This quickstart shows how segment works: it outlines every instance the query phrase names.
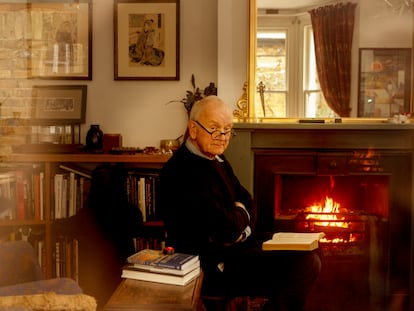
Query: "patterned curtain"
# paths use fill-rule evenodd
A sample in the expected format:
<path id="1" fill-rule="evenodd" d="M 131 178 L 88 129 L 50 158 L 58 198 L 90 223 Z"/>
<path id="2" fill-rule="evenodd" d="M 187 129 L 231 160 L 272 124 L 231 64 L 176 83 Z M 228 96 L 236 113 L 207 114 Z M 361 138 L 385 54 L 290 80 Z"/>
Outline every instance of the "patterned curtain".
<path id="1" fill-rule="evenodd" d="M 316 59 L 317 70 L 321 89 L 330 108 L 341 117 L 349 117 L 351 109 L 350 104 L 351 64 L 351 56 L 352 42 L 354 27 L 354 20 L 356 3 L 338 3 L 340 4 L 325 6 L 311 10 L 310 12 L 314 35 Z"/>

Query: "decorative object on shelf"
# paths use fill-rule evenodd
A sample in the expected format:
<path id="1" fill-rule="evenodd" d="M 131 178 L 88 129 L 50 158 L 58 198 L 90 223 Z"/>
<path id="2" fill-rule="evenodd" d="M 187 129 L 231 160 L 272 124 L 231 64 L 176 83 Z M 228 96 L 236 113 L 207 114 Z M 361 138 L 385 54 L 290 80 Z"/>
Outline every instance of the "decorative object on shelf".
<path id="1" fill-rule="evenodd" d="M 179 137 L 175 139 L 162 139 L 160 142 L 160 150 L 162 154 L 171 154 L 177 150 L 180 146 L 181 143 L 179 139 L 183 136 L 181 134 L 180 137 Z"/>
<path id="2" fill-rule="evenodd" d="M 138 153 L 143 153 L 144 150 L 139 148 L 140 147 L 124 147 L 120 146 L 122 147 L 114 147 L 108 152 L 112 154 L 127 155 L 134 155 Z"/>
<path id="3" fill-rule="evenodd" d="M 100 125 L 96 124 L 92 124 L 89 129 L 86 136 L 86 146 L 88 151 L 92 152 L 99 153 L 103 152 L 103 133 L 101 129 L 100 130 Z"/>
<path id="4" fill-rule="evenodd" d="M 217 87 L 216 87 L 214 82 L 210 82 L 210 84 L 206 87 L 205 87 L 203 91 L 197 86 L 196 85 L 195 78 L 194 74 L 192 74 L 191 79 L 192 90 L 187 90 L 186 93 L 186 97 L 180 100 L 172 100 L 167 103 L 168 104 L 175 102 L 180 102 L 184 104 L 184 106 L 189 116 L 189 114 L 194 103 L 199 100 L 207 96 L 212 95 L 217 95 Z"/>
<path id="5" fill-rule="evenodd" d="M 104 134 L 103 137 L 103 152 L 106 153 L 107 153 L 114 149 L 122 147 L 122 138 L 121 134 Z"/>
<path id="6" fill-rule="evenodd" d="M 114 80 L 179 80 L 179 32 L 180 0 L 114 0 Z"/>
<path id="7" fill-rule="evenodd" d="M 243 92 L 242 95 L 237 102 L 237 110 L 236 108 L 233 112 L 233 116 L 236 118 L 243 119 L 248 117 L 248 99 L 247 92 L 248 84 L 247 80 L 244 84 L 243 88 Z"/>

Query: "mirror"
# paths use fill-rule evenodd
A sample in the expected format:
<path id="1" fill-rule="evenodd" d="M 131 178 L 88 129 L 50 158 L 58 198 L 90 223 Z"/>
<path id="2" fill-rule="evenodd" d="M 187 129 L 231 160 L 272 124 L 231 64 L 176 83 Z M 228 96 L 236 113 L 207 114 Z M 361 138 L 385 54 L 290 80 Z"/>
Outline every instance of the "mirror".
<path id="1" fill-rule="evenodd" d="M 310 18 L 308 10 L 315 7 L 332 2 L 332 0 L 288 0 L 280 1 L 258 0 L 249 0 L 249 47 L 248 80 L 248 96 L 249 100 L 248 111 L 249 117 L 262 119 L 312 117 L 335 117 L 335 115 L 326 104 L 318 85 L 313 49 L 313 37 Z M 299 76 L 303 76 L 308 80 L 303 83 Z M 304 71 L 310 74 L 303 75 Z M 293 92 L 288 90 L 298 90 Z"/>
<path id="2" fill-rule="evenodd" d="M 337 117 L 326 104 L 317 84 L 317 80 L 312 70 L 311 49 L 313 37 L 312 27 L 306 28 L 311 23 L 308 11 L 314 8 L 338 3 L 342 0 L 249 0 L 249 40 L 248 75 L 245 87 L 247 91 L 246 97 L 248 105 L 237 105 L 245 108 L 247 117 L 253 120 L 268 121 L 281 121 L 300 118 L 333 118 Z M 412 5 L 394 5 L 394 2 L 405 3 L 399 0 L 390 2 L 385 0 L 380 2 L 371 1 L 366 3 L 358 2 L 362 10 L 359 14 L 365 16 L 354 26 L 363 28 L 353 40 L 360 40 L 355 44 L 352 53 L 351 109 L 353 118 L 357 116 L 359 102 L 358 92 L 359 54 L 359 48 L 366 46 L 412 46 L 413 35 L 412 28 L 406 27 L 408 22 L 412 23 L 414 10 Z M 366 31 L 375 23 L 375 32 Z M 265 66 L 272 68 L 273 72 L 265 72 Z M 283 29 L 287 29 L 288 36 L 283 37 Z M 266 44 L 274 48 L 266 50 Z M 274 25 L 270 24 L 272 20 L 278 22 Z M 292 34 L 299 35 L 292 40 Z M 292 51 L 298 52 L 292 56 Z M 375 10 L 371 6 L 375 3 Z"/>

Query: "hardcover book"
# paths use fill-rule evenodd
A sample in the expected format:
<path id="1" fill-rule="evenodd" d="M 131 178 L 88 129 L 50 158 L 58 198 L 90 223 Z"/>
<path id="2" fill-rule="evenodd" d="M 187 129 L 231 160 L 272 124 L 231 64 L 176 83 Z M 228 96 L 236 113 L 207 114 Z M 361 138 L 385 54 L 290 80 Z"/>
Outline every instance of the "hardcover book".
<path id="1" fill-rule="evenodd" d="M 185 270 L 189 266 L 199 261 L 198 255 L 187 254 L 181 253 L 175 253 L 170 255 L 166 255 L 161 251 L 149 249 L 144 249 L 132 255 L 127 258 L 127 262 L 132 264 L 147 265 L 158 267 L 168 268 L 172 269 Z"/>
<path id="2" fill-rule="evenodd" d="M 310 251 L 319 248 L 319 240 L 325 236 L 325 233 L 321 232 L 315 233 L 306 233 L 284 232 L 277 232 L 279 233 L 274 233 L 272 239 L 263 242 L 262 247 L 263 250 L 293 250 Z"/>
<path id="3" fill-rule="evenodd" d="M 183 276 L 192 271 L 198 268 L 200 268 L 200 261 L 197 261 L 192 264 L 188 266 L 184 269 L 175 269 L 160 267 L 155 266 L 151 265 L 131 264 L 127 264 L 122 268 L 126 270 L 139 271 L 150 272 L 164 274 L 168 274 L 172 275 Z"/>
<path id="4" fill-rule="evenodd" d="M 122 273 L 122 278 L 126 278 L 145 281 L 160 283 L 184 286 L 200 275 L 201 269 L 200 267 L 197 268 L 182 276 L 178 275 L 170 274 L 164 274 L 145 271 L 128 269 L 123 268 Z"/>

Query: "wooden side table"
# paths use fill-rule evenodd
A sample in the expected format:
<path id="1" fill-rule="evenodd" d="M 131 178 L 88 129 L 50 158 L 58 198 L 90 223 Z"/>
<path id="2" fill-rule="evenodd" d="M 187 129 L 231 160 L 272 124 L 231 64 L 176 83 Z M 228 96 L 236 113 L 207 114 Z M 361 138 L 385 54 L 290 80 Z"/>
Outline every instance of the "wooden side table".
<path id="1" fill-rule="evenodd" d="M 124 279 L 112 295 L 103 310 L 106 311 L 147 311 L 164 310 L 185 311 L 194 311 L 198 309 L 199 305 L 199 299 L 203 277 L 202 271 L 200 276 L 185 286 L 180 286 L 128 279 Z"/>

